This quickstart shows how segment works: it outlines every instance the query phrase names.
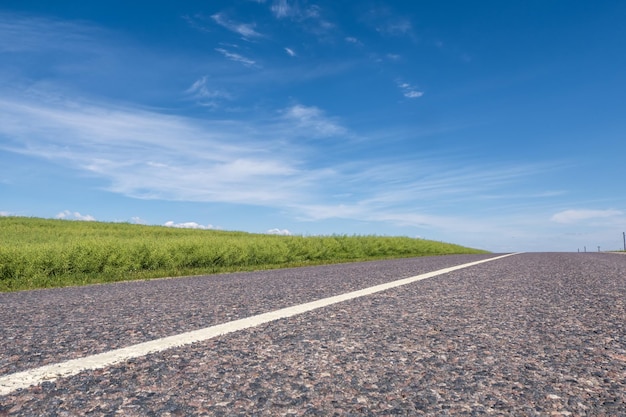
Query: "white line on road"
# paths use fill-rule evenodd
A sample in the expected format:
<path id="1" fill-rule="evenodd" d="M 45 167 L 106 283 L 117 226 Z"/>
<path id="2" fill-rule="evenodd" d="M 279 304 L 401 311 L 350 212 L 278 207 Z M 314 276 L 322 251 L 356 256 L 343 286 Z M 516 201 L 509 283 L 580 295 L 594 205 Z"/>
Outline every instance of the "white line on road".
<path id="1" fill-rule="evenodd" d="M 39 384 L 45 381 L 53 381 L 59 378 L 72 376 L 84 371 L 99 369 L 124 362 L 130 359 L 137 358 L 153 353 L 157 353 L 169 349 L 207 340 L 222 335 L 246 329 L 280 319 L 286 318 L 334 304 L 373 294 L 385 290 L 402 286 L 421 280 L 514 255 L 514 253 L 446 268 L 415 276 L 398 280 L 351 292 L 269 312 L 254 316 L 146 342 L 93 355 L 44 366 L 0 377 L 0 395 L 7 395 L 17 390 Z"/>

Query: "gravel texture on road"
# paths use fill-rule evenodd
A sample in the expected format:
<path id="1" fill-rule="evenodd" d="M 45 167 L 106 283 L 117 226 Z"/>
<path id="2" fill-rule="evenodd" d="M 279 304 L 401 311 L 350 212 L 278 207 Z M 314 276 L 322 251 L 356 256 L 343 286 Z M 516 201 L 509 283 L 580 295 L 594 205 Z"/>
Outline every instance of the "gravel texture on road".
<path id="1" fill-rule="evenodd" d="M 187 415 L 332 416 L 415 415 L 626 416 L 626 257 L 609 254 L 557 254 L 523 254 L 476 266 L 188 346 L 129 361 L 124 364 L 42 384 L 0 398 L 0 415 L 183 416 Z M 235 274 L 203 279 L 173 280 L 3 295 L 0 300 L 2 310 L 25 308 L 24 318 L 15 310 L 1 326 L 3 370 L 23 369 L 73 355 L 72 346 L 82 347 L 77 356 L 179 332 L 470 261 L 481 257 L 469 257 L 424 258 L 250 274 Z M 70 307 L 85 309 L 79 314 L 52 314 Z M 93 300 L 80 304 L 84 294 L 104 298 L 101 305 Z M 44 337 L 55 342 L 50 346 L 26 338 Z M 188 316 L 184 309 L 188 295 L 191 299 Z M 136 298 L 154 292 L 149 300 Z M 124 305 L 107 306 L 113 299 Z M 150 283 L 162 287 L 150 290 Z M 48 315 L 40 309 L 54 309 Z"/>
<path id="2" fill-rule="evenodd" d="M 14 293 L 0 293 L 0 375 L 11 373 L 47 364 L 84 356 L 230 321 L 415 275 L 447 267 L 489 258 L 495 255 L 455 255 L 447 256 L 417 258 L 278 270 L 130 282 Z"/>

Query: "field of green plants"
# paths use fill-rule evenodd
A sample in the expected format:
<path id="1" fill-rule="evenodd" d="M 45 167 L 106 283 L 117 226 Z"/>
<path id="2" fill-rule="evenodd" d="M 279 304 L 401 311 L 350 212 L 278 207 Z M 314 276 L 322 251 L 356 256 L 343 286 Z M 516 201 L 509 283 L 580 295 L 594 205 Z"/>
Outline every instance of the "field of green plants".
<path id="1" fill-rule="evenodd" d="M 282 236 L 211 230 L 196 230 L 117 223 L 88 222 L 17 217 L 0 217 L 0 292 L 141 279 L 285 267 L 389 258 L 466 253 L 486 253 L 482 251 L 456 245 L 405 237 L 357 236 Z"/>

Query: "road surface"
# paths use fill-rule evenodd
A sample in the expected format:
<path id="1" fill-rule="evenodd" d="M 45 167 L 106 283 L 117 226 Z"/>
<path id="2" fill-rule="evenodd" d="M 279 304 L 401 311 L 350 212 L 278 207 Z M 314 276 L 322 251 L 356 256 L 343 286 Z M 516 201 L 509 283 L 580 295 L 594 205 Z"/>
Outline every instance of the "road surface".
<path id="1" fill-rule="evenodd" d="M 496 259 L 499 255 L 470 255 L 420 258 L 211 276 L 135 282 L 74 288 L 0 294 L 0 397 L 0 416 L 39 415 L 147 416 L 208 415 L 467 415 L 626 416 L 626 257 L 613 254 L 523 253 Z M 73 362 L 87 363 L 102 355 L 218 326 L 398 280 L 487 259 L 488 261 L 275 320 L 185 345 L 134 357 L 109 366 L 85 365 L 86 370 L 61 378 L 47 377 L 17 389 L 15 383 L 38 369 Z"/>

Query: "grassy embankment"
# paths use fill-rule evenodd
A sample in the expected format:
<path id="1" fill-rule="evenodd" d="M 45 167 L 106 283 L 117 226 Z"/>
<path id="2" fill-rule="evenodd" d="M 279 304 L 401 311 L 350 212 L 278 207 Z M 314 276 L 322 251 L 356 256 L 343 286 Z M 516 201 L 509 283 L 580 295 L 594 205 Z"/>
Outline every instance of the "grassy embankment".
<path id="1" fill-rule="evenodd" d="M 282 236 L 211 230 L 195 230 L 116 223 L 85 222 L 17 217 L 0 217 L 0 291 L 12 291 L 139 279 L 273 268 L 389 258 L 466 253 L 486 253 L 482 251 L 446 243 L 402 237 L 360 236 Z"/>

